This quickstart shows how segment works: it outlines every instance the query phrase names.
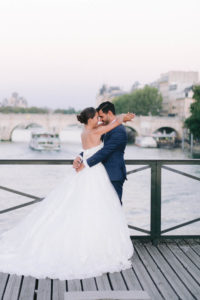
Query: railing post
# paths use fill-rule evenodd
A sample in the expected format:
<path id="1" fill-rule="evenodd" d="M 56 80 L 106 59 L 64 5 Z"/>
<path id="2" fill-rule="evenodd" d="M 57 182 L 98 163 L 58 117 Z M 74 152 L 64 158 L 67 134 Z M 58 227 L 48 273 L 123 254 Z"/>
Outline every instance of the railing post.
<path id="1" fill-rule="evenodd" d="M 161 234 L 161 163 L 158 161 L 154 161 L 156 162 L 152 162 L 151 167 L 151 240 L 154 245 L 157 245 Z"/>

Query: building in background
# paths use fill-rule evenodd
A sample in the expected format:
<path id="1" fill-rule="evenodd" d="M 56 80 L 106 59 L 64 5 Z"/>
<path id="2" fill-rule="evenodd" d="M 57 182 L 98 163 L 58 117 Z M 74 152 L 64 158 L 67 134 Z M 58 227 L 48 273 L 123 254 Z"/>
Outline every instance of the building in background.
<path id="1" fill-rule="evenodd" d="M 28 107 L 28 104 L 26 99 L 18 95 L 19 94 L 15 92 L 13 93 L 12 93 L 11 97 L 7 99 L 6 97 L 2 102 L 1 104 L 0 102 L 0 106 L 7 107 L 5 106 L 15 107 L 19 107 L 24 108 Z"/>
<path id="2" fill-rule="evenodd" d="M 180 109 L 179 111 L 180 106 L 183 106 L 188 109 L 189 109 L 191 102 L 191 93 L 186 97 L 187 89 L 192 89 L 192 85 L 198 84 L 198 72 L 192 71 L 186 72 L 188 71 L 169 71 L 168 73 L 162 74 L 159 79 L 150 85 L 157 87 L 161 94 L 163 98 L 163 102 L 162 115 L 170 115 L 172 116 L 179 115 Z M 188 115 L 189 111 L 185 111 L 185 115 Z M 185 103 L 184 106 L 183 104 L 183 98 Z"/>
<path id="3" fill-rule="evenodd" d="M 98 95 L 97 93 L 96 104 L 98 106 L 103 102 L 108 101 L 112 101 L 115 97 L 120 96 L 127 93 L 128 92 L 123 91 L 120 87 L 116 86 L 109 86 L 104 84 L 100 89 Z"/>
<path id="4" fill-rule="evenodd" d="M 184 119 L 188 118 L 191 114 L 190 109 L 191 104 L 196 101 L 193 98 L 193 94 L 192 86 L 191 86 L 187 88 L 186 87 L 182 95 L 180 95 L 180 97 L 176 99 L 172 108 L 173 114 L 178 116 Z"/>
<path id="5" fill-rule="evenodd" d="M 199 84 L 199 76 L 198 72 L 194 71 L 170 71 L 160 75 L 160 78 L 147 85 L 157 88 L 161 94 L 163 98 L 162 110 L 160 113 L 161 116 L 176 116 L 180 117 L 184 119 L 190 117 L 190 106 L 195 100 L 191 97 L 193 97 L 193 93 L 192 89 L 193 85 Z M 136 90 L 141 89 L 146 86 L 138 81 L 135 81 L 131 87 L 130 91 L 123 91 L 120 87 L 116 86 L 111 86 L 103 85 L 99 91 L 97 98 L 97 106 L 105 101 L 112 101 L 116 97 L 125 94 L 133 92 Z"/>
<path id="6" fill-rule="evenodd" d="M 131 88 L 131 91 L 129 92 L 134 92 L 136 90 L 144 88 L 145 85 L 140 83 L 139 81 L 135 81 Z"/>

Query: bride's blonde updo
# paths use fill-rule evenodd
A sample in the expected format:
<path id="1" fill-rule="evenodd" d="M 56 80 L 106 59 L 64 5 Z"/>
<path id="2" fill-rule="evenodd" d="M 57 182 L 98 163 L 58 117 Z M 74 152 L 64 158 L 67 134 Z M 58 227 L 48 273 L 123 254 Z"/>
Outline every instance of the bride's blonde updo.
<path id="1" fill-rule="evenodd" d="M 95 108 L 91 107 L 87 107 L 89 108 L 86 108 L 78 115 L 77 116 L 78 121 L 81 123 L 86 124 L 88 123 L 88 119 L 93 118 L 94 118 L 94 117 L 96 113 L 97 112 Z"/>

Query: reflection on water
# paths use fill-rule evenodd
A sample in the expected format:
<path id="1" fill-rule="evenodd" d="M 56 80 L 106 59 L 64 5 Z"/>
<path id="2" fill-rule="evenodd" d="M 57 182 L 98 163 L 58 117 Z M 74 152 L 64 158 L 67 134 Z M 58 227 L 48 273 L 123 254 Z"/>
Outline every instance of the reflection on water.
<path id="1" fill-rule="evenodd" d="M 199 217 L 200 205 L 200 185 L 199 181 L 162 169 L 162 229 L 164 229 Z M 13 165 L 0 165 L 0 179 L 1 185 L 41 197 L 45 197 L 46 194 L 55 187 L 72 166 L 46 165 L 31 165 L 25 166 Z M 129 223 L 148 230 L 150 226 L 150 168 L 146 170 L 129 175 L 124 187 L 123 201 L 124 205 L 124 209 Z M 0 159 L 73 159 L 81 150 L 81 143 L 72 141 L 71 143 L 62 143 L 62 149 L 58 152 L 39 152 L 29 149 L 28 143 L 22 143 L 0 142 Z M 149 149 L 139 148 L 134 145 L 128 145 L 125 154 L 125 159 L 185 159 L 189 157 L 178 148 L 170 150 L 157 148 L 155 149 Z M 21 218 L 31 210 L 34 206 L 30 206 L 0 215 L 0 229 L 1 231 L 12 227 Z M 27 198 L 0 190 L 0 210 L 33 200 Z M 200 234 L 198 223 L 193 224 L 174 231 L 167 234 Z M 190 174 L 200 177 L 200 166 L 170 166 Z M 127 170 L 135 169 L 139 166 L 127 166 Z M 134 235 L 138 234 L 141 235 L 141 232 L 133 231 Z"/>

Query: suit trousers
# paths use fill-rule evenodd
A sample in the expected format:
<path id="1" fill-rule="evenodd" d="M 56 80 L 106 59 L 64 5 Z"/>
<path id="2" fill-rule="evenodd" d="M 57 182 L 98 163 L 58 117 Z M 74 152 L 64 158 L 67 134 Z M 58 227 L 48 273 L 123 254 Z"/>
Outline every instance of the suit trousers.
<path id="1" fill-rule="evenodd" d="M 118 195 L 121 205 L 122 205 L 122 199 L 123 185 L 125 180 L 121 180 L 123 181 L 111 181 L 111 182 L 113 185 Z"/>

